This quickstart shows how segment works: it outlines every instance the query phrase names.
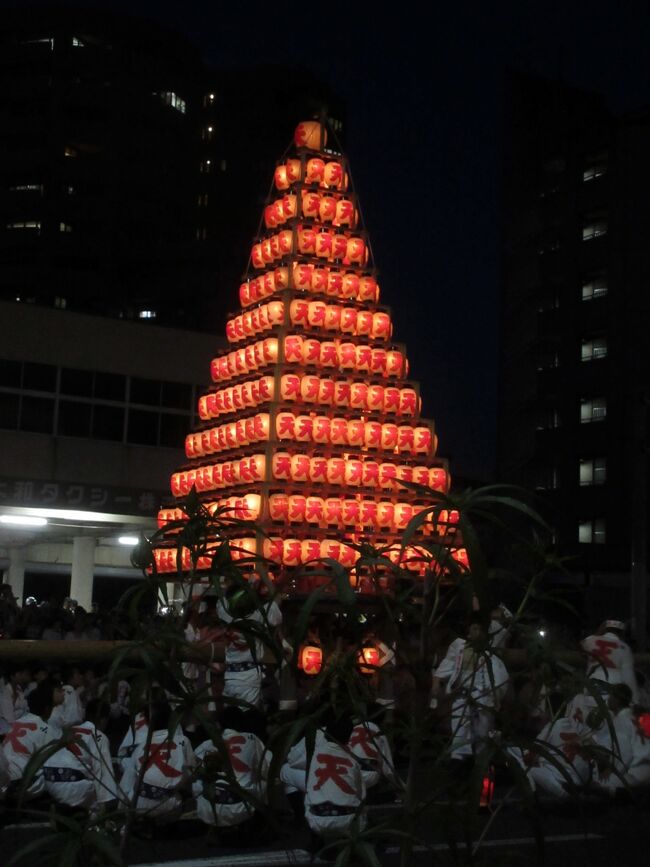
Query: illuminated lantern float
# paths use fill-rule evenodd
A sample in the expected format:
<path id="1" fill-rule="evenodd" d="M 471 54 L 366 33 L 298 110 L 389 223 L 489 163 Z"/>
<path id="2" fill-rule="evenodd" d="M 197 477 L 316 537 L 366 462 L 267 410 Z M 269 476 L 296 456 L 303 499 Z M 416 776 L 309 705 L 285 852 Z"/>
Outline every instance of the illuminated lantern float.
<path id="1" fill-rule="evenodd" d="M 252 246 L 247 275 L 239 290 L 240 308 L 229 316 L 225 327 L 229 347 L 211 361 L 211 385 L 198 401 L 199 427 L 186 438 L 187 463 L 171 477 L 173 504 L 159 514 L 159 525 L 181 517 L 178 507 L 193 486 L 211 511 L 224 507 L 233 518 L 255 520 L 267 535 L 232 526 L 237 558 L 262 555 L 284 572 L 329 558 L 353 568 L 358 555 L 347 543 L 366 539 L 379 546 L 393 546 L 388 557 L 416 574 L 424 569 L 417 542 L 426 534 L 447 534 L 454 521 L 426 524 L 405 552 L 400 551 L 399 535 L 426 502 L 399 481 L 412 481 L 445 493 L 450 486 L 446 461 L 435 457 L 437 441 L 432 423 L 421 418 L 418 385 L 410 380 L 405 347 L 395 341 L 390 311 L 381 305 L 375 269 L 344 155 L 336 151 L 319 121 L 308 121 L 297 126 L 293 149 L 275 171 L 272 192 L 262 214 L 259 235 Z M 158 572 L 176 572 L 176 557 L 169 546 L 155 551 Z M 356 576 L 352 581 L 359 592 L 368 592 L 368 583 Z M 452 554 L 462 566 L 467 560 L 462 548 Z M 198 567 L 210 565 L 206 556 Z"/>

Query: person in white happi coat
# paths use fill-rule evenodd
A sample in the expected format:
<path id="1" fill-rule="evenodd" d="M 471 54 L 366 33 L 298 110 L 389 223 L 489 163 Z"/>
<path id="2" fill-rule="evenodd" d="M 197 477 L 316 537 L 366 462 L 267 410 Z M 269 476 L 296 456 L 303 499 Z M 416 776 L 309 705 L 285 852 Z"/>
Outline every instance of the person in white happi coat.
<path id="1" fill-rule="evenodd" d="M 120 783 L 120 787 L 129 803 L 133 802 L 141 773 L 142 780 L 135 808 L 138 813 L 161 819 L 172 820 L 180 815 L 183 799 L 183 789 L 188 782 L 195 762 L 193 749 L 188 739 L 179 728 L 170 736 L 167 725 L 172 710 L 166 702 L 156 702 L 153 706 L 149 723 L 152 730 L 151 738 L 137 743 L 131 756 L 123 761 L 124 773 Z"/>
<path id="2" fill-rule="evenodd" d="M 87 720 L 66 730 L 66 736 L 70 739 L 66 745 L 47 759 L 43 766 L 46 791 L 55 801 L 66 806 L 93 809 L 119 798 L 119 791 L 114 776 L 108 738 L 100 729 L 108 720 L 108 707 L 102 709 L 100 700 L 89 701 L 87 708 Z"/>
<path id="3" fill-rule="evenodd" d="M 525 770 L 532 789 L 540 791 L 554 798 L 561 799 L 569 797 L 572 786 L 585 786 L 590 780 L 590 766 L 585 749 L 590 739 L 591 729 L 587 725 L 569 717 L 558 717 L 544 726 L 537 736 L 532 749 L 524 752 L 517 747 L 507 750 Z"/>
<path id="4" fill-rule="evenodd" d="M 631 709 L 631 690 L 627 684 L 619 683 L 611 687 L 607 704 L 610 714 L 608 719 L 603 720 L 593 734 L 593 743 L 602 750 L 595 760 L 597 770 L 593 779 L 594 787 L 605 793 L 612 795 L 619 789 L 625 788 L 625 780 L 641 750 L 642 745 L 638 728 Z"/>
<path id="5" fill-rule="evenodd" d="M 0 684 L 0 736 L 6 734 L 10 729 L 13 722 L 19 719 L 29 711 L 27 700 L 22 690 L 31 682 L 31 671 L 23 665 L 15 665 Z"/>
<path id="6" fill-rule="evenodd" d="M 254 816 L 255 810 L 255 800 L 262 801 L 266 798 L 267 778 L 271 755 L 257 735 L 245 731 L 246 725 L 245 715 L 239 708 L 231 706 L 225 709 L 221 717 L 223 744 L 228 756 L 228 767 L 224 769 L 222 753 L 211 739 L 206 740 L 195 749 L 195 756 L 198 766 L 197 777 L 192 787 L 196 801 L 198 817 L 204 823 L 221 827 L 232 827 L 243 823 Z M 233 776 L 238 786 L 232 785 Z M 251 801 L 247 800 L 246 794 L 252 796 Z"/>
<path id="7" fill-rule="evenodd" d="M 149 728 L 147 718 L 145 714 L 140 711 L 134 718 L 131 724 L 125 734 L 117 752 L 117 758 L 120 765 L 124 770 L 124 763 L 133 753 L 138 744 L 146 742 Z"/>
<path id="8" fill-rule="evenodd" d="M 85 715 L 84 706 L 81 698 L 85 685 L 84 675 L 78 667 L 74 666 L 65 671 L 63 684 L 64 700 L 62 704 L 53 709 L 52 715 L 47 722 L 61 729 L 81 723 Z"/>
<path id="9" fill-rule="evenodd" d="M 361 767 L 347 746 L 352 730 L 352 721 L 346 717 L 336 718 L 332 716 L 328 719 L 325 729 L 317 732 L 313 751 L 306 780 L 305 803 L 305 818 L 309 827 L 314 833 L 323 837 L 345 835 L 356 819 L 361 829 L 365 826 L 365 815 L 363 809 L 366 792 Z"/>
<path id="10" fill-rule="evenodd" d="M 375 721 L 366 720 L 355 723 L 347 744 L 348 748 L 358 761 L 361 768 L 364 784 L 367 791 L 378 783 L 382 777 L 388 780 L 394 779 L 395 775 L 394 766 L 391 749 L 387 739 Z"/>
<path id="11" fill-rule="evenodd" d="M 226 633 L 224 687 L 223 697 L 240 701 L 245 705 L 258 707 L 261 703 L 262 669 L 265 646 L 264 642 L 253 634 L 237 628 L 238 624 L 251 624 L 255 629 L 264 628 L 275 634 L 282 622 L 282 614 L 276 601 L 260 602 L 259 606 L 248 605 L 245 614 L 239 614 L 231 598 L 219 600 L 217 608 L 218 618 L 228 625 Z"/>
<path id="12" fill-rule="evenodd" d="M 451 719 L 451 759 L 464 759 L 472 757 L 480 743 L 494 727 L 496 713 L 508 684 L 509 676 L 505 665 L 497 655 L 489 651 L 486 631 L 480 618 L 474 617 L 470 623 L 467 640 L 457 639 L 451 643 L 445 657 L 433 672 L 431 708 L 436 708 L 442 685 L 446 681 L 446 693 L 452 698 Z"/>
<path id="13" fill-rule="evenodd" d="M 53 705 L 57 705 L 63 702 L 63 694 L 59 685 L 48 679 L 40 684 L 29 696 L 29 712 L 22 715 L 19 720 L 13 722 L 2 743 L 1 749 L 7 762 L 10 780 L 7 794 L 17 794 L 28 764 L 33 755 L 58 740 L 62 735 L 61 731 L 45 722 L 52 710 Z M 35 774 L 22 796 L 28 800 L 39 796 L 45 791 L 45 783 L 42 766 Z"/>

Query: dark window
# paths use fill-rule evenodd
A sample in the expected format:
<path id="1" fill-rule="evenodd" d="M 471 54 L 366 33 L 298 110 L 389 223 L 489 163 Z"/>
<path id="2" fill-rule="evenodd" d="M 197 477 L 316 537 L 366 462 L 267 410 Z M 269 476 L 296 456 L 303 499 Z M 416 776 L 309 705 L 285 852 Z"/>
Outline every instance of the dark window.
<path id="1" fill-rule="evenodd" d="M 15 388 L 20 388 L 21 368 L 21 362 L 2 359 L 0 361 L 0 385 Z"/>
<path id="2" fill-rule="evenodd" d="M 109 373 L 95 372 L 94 397 L 108 400 L 123 401 L 125 398 L 125 391 L 126 377 L 122 375 Z"/>
<path id="3" fill-rule="evenodd" d="M 92 396 L 93 378 L 93 373 L 89 371 L 74 369 L 62 368 L 60 390 L 62 394 L 74 395 L 88 397 Z"/>
<path id="4" fill-rule="evenodd" d="M 25 362 L 24 366 L 23 383 L 23 388 L 31 390 L 54 392 L 56 388 L 56 367 L 52 365 Z"/>
<path id="5" fill-rule="evenodd" d="M 122 441 L 124 433 L 124 408 L 101 405 L 94 405 L 93 410 L 92 433 L 93 438 L 117 441 Z"/>
<path id="6" fill-rule="evenodd" d="M 90 433 L 91 405 L 69 401 L 61 401 L 59 404 L 58 435 L 88 437 Z"/>
<path id="7" fill-rule="evenodd" d="M 129 409 L 127 441 L 130 443 L 148 445 L 156 445 L 158 440 L 158 413 Z"/>
<path id="8" fill-rule="evenodd" d="M 53 430 L 54 412 L 54 399 L 23 396 L 22 403 L 20 426 L 21 430 L 32 432 L 51 434 Z"/>
<path id="9" fill-rule="evenodd" d="M 160 439 L 160 445 L 176 448 L 183 447 L 185 437 L 189 431 L 190 427 L 190 421 L 189 416 L 184 415 L 163 413 L 161 416 Z"/>
<path id="10" fill-rule="evenodd" d="M 161 402 L 163 406 L 189 410 L 191 405 L 192 386 L 188 384 L 182 383 L 162 382 L 162 398 Z"/>
<path id="11" fill-rule="evenodd" d="M 19 394 L 0 393 L 0 427 L 5 429 L 14 430 L 18 427 L 19 401 Z"/>
<path id="12" fill-rule="evenodd" d="M 160 400 L 161 383 L 158 381 L 134 377 L 131 379 L 130 402 L 133 403 L 146 404 L 154 406 L 159 406 Z"/>

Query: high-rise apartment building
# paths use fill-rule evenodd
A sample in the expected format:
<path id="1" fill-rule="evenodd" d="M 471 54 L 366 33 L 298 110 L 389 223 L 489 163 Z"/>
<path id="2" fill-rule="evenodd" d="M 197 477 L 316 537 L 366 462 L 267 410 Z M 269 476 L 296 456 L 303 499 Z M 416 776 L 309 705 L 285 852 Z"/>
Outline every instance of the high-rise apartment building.
<path id="1" fill-rule="evenodd" d="M 650 205 L 650 112 L 616 118 L 601 96 L 522 74 L 510 77 L 506 139 L 504 214 L 504 265 L 501 307 L 499 429 L 499 477 L 537 491 L 543 508 L 556 531 L 556 542 L 577 582 L 589 590 L 584 594 L 586 614 L 637 615 L 645 605 L 648 472 L 647 406 L 650 399 L 650 345 L 646 333 L 650 318 Z"/>

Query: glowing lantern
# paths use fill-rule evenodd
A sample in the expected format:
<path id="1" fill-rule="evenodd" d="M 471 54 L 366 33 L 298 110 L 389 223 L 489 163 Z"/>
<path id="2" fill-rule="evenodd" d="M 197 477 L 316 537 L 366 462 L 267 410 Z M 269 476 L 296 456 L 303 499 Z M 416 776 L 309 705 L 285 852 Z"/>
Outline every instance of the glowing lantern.
<path id="1" fill-rule="evenodd" d="M 291 473 L 291 455 L 287 452 L 277 452 L 273 455 L 272 462 L 272 470 L 273 478 L 279 480 L 289 480 Z"/>
<path id="2" fill-rule="evenodd" d="M 327 268 L 314 268 L 312 275 L 311 286 L 312 291 L 319 293 L 325 293 L 327 288 L 328 272 Z"/>
<path id="3" fill-rule="evenodd" d="M 237 338 L 235 328 L 234 318 L 226 322 L 226 334 L 227 340 L 231 343 L 236 342 Z"/>
<path id="4" fill-rule="evenodd" d="M 357 313 L 356 334 L 360 336 L 370 336 L 373 328 L 373 312 L 364 310 Z"/>
<path id="5" fill-rule="evenodd" d="M 291 480 L 297 482 L 305 482 L 309 480 L 310 464 L 310 457 L 304 454 L 294 454 L 291 458 L 291 467 L 290 472 Z"/>
<path id="6" fill-rule="evenodd" d="M 260 308 L 256 307 L 244 315 L 244 329 L 246 334 L 247 327 L 250 328 L 251 335 L 257 335 L 261 330 L 265 330 L 266 324 L 262 325 L 260 318 Z M 251 323 L 247 326 L 247 322 Z"/>
<path id="7" fill-rule="evenodd" d="M 218 489 L 224 487 L 223 474 L 223 464 L 214 464 L 212 468 L 211 489 Z"/>
<path id="8" fill-rule="evenodd" d="M 233 485 L 234 481 L 234 470 L 232 462 L 225 462 L 222 466 L 222 475 L 223 487 L 229 487 Z"/>
<path id="9" fill-rule="evenodd" d="M 332 297 L 339 297 L 342 291 L 343 276 L 340 272 L 334 271 L 330 271 L 328 275 L 327 294 Z"/>
<path id="10" fill-rule="evenodd" d="M 337 209 L 337 201 L 331 196 L 324 195 L 320 197 L 319 214 L 321 221 L 326 222 L 331 222 L 335 220 Z"/>
<path id="11" fill-rule="evenodd" d="M 277 362 L 278 356 L 278 342 L 277 338 L 267 338 L 262 342 L 264 363 L 271 364 Z"/>
<path id="12" fill-rule="evenodd" d="M 381 439 L 382 427 L 381 423 L 374 421 L 369 421 L 365 423 L 364 440 L 364 444 L 366 448 L 379 448 L 381 445 Z"/>
<path id="13" fill-rule="evenodd" d="M 273 562 L 280 563 L 283 561 L 283 540 L 278 537 L 264 538 L 263 545 L 263 556 L 267 559 Z"/>
<path id="14" fill-rule="evenodd" d="M 304 255 L 314 255 L 316 251 L 316 238 L 317 236 L 315 230 L 303 228 L 298 230 L 298 248 L 300 253 Z"/>
<path id="15" fill-rule="evenodd" d="M 319 216 L 321 198 L 319 194 L 315 192 L 305 191 L 302 197 L 302 215 L 309 219 L 317 219 Z"/>
<path id="16" fill-rule="evenodd" d="M 364 461 L 363 466 L 363 487 L 375 487 L 378 485 L 379 477 L 379 464 L 374 461 Z"/>
<path id="17" fill-rule="evenodd" d="M 320 184 L 323 180 L 324 176 L 325 164 L 323 160 L 319 158 L 312 158 L 307 161 L 305 176 L 305 183 L 310 184 Z"/>
<path id="18" fill-rule="evenodd" d="M 310 327 L 316 328 L 320 328 L 324 327 L 327 305 L 321 301 L 313 301 L 308 304 L 307 320 Z"/>
<path id="19" fill-rule="evenodd" d="M 353 566 L 358 556 L 354 549 L 348 546 L 343 544 L 340 549 L 339 560 L 342 566 L 348 568 Z"/>
<path id="20" fill-rule="evenodd" d="M 317 402 L 322 405 L 332 405 L 335 395 L 335 384 L 334 380 L 324 378 L 319 379 L 318 397 Z"/>
<path id="21" fill-rule="evenodd" d="M 342 286 L 340 296 L 347 299 L 356 299 L 359 287 L 359 279 L 356 274 L 350 273 L 344 273 L 342 280 Z"/>
<path id="22" fill-rule="evenodd" d="M 345 499 L 343 502 L 343 514 L 342 519 L 344 524 L 350 526 L 359 524 L 360 516 L 360 502 L 355 499 Z"/>
<path id="23" fill-rule="evenodd" d="M 310 457 L 309 481 L 312 483 L 323 483 L 327 482 L 327 467 L 328 465 L 327 458 L 323 457 Z"/>
<path id="24" fill-rule="evenodd" d="M 279 412 L 276 417 L 276 434 L 279 439 L 294 439 L 295 431 L 295 416 L 293 413 L 285 412 Z"/>
<path id="25" fill-rule="evenodd" d="M 278 290 L 282 290 L 288 288 L 289 282 L 289 272 L 287 267 L 280 267 L 275 269 L 274 274 L 274 278 L 275 288 Z"/>
<path id="26" fill-rule="evenodd" d="M 327 305 L 325 313 L 324 326 L 326 330 L 339 331 L 341 318 L 342 308 L 337 305 Z"/>
<path id="27" fill-rule="evenodd" d="M 261 482 L 265 480 L 266 474 L 266 457 L 262 454 L 258 454 L 249 456 L 248 465 L 251 482 Z"/>
<path id="28" fill-rule="evenodd" d="M 349 382 L 340 380 L 335 382 L 334 401 L 334 405 L 340 408 L 349 406 L 351 386 Z"/>
<path id="29" fill-rule="evenodd" d="M 453 559 L 466 569 L 469 570 L 470 566 L 467 550 L 463 548 L 452 550 L 451 555 Z"/>
<path id="30" fill-rule="evenodd" d="M 431 451 L 432 441 L 432 435 L 431 430 L 427 427 L 422 426 L 414 428 L 414 452 L 417 454 L 427 454 Z"/>
<path id="31" fill-rule="evenodd" d="M 392 334 L 392 327 L 389 315 L 384 312 L 380 311 L 373 314 L 373 324 L 372 337 L 375 339 L 386 340 L 390 338 Z"/>
<path id="32" fill-rule="evenodd" d="M 338 367 L 339 361 L 339 355 L 336 343 L 328 341 L 321 342 L 320 355 L 320 366 L 324 368 Z"/>
<path id="33" fill-rule="evenodd" d="M 323 498 L 315 496 L 309 496 L 306 498 L 305 513 L 305 521 L 309 524 L 319 524 L 322 522 L 324 513 L 324 502 Z"/>
<path id="34" fill-rule="evenodd" d="M 353 237 L 348 239 L 347 243 L 345 259 L 348 264 L 364 265 L 367 257 L 366 245 L 362 238 Z"/>
<path id="35" fill-rule="evenodd" d="M 325 522 L 329 525 L 339 525 L 341 521 L 342 511 L 342 501 L 338 498 L 332 497 L 325 499 L 324 504 L 325 512 L 324 516 Z M 321 556 L 326 557 L 331 557 L 337 560 L 338 554 L 338 542 L 335 543 L 331 540 L 327 540 L 321 546 Z M 328 545 L 337 544 L 336 555 L 330 553 L 331 549 Z"/>
<path id="36" fill-rule="evenodd" d="M 416 391 L 412 388 L 402 388 L 400 391 L 399 415 L 412 416 L 417 413 L 418 403 L 418 396 Z"/>
<path id="37" fill-rule="evenodd" d="M 265 238 L 261 243 L 261 250 L 263 262 L 266 264 L 273 262 L 274 258 L 272 244 L 270 238 Z"/>
<path id="38" fill-rule="evenodd" d="M 373 500 L 364 500 L 361 502 L 360 519 L 361 524 L 366 527 L 375 526 L 377 522 L 378 510 L 378 504 Z"/>
<path id="39" fill-rule="evenodd" d="M 412 452 L 414 447 L 414 429 L 409 425 L 400 425 L 398 428 L 398 447 L 400 451 Z"/>
<path id="40" fill-rule="evenodd" d="M 348 445 L 348 423 L 346 419 L 341 417 L 333 417 L 330 422 L 330 442 L 335 445 Z"/>
<path id="41" fill-rule="evenodd" d="M 270 325 L 273 327 L 284 324 L 284 304 L 280 301 L 271 301 L 266 306 Z"/>
<path id="42" fill-rule="evenodd" d="M 248 493 L 240 500 L 239 513 L 238 517 L 243 520 L 258 520 L 261 508 L 261 496 L 258 494 Z M 247 541 L 246 547 L 249 547 L 249 543 L 253 542 L 253 549 L 250 553 L 255 553 L 255 543 L 252 539 Z"/>
<path id="43" fill-rule="evenodd" d="M 319 151 L 325 148 L 327 141 L 327 132 L 323 125 L 316 121 L 305 121 L 298 124 L 294 133 L 294 142 L 296 147 Z"/>
<path id="44" fill-rule="evenodd" d="M 242 307 L 248 306 L 251 302 L 250 293 L 250 284 L 247 282 L 240 284 L 239 295 L 240 303 Z"/>
<path id="45" fill-rule="evenodd" d="M 324 166 L 323 178 L 324 184 L 328 187 L 333 187 L 339 190 L 343 184 L 344 173 L 341 163 L 334 161 L 330 161 Z"/>
<path id="46" fill-rule="evenodd" d="M 367 398 L 367 408 L 371 411 L 380 411 L 383 409 L 384 397 L 384 388 L 380 385 L 372 384 L 368 387 Z"/>
<path id="47" fill-rule="evenodd" d="M 368 388 L 367 384 L 362 382 L 355 382 L 351 384 L 349 406 L 354 409 L 365 409 L 367 404 Z"/>
<path id="48" fill-rule="evenodd" d="M 429 479 L 428 484 L 432 489 L 446 493 L 448 489 L 448 478 L 446 470 L 443 468 L 431 468 L 429 471 Z"/>
<path id="49" fill-rule="evenodd" d="M 354 486 L 356 487 L 361 485 L 363 480 L 363 462 L 359 460 L 349 460 L 346 462 L 345 469 L 345 484 L 349 486 Z"/>
<path id="50" fill-rule="evenodd" d="M 178 497 L 182 496 L 181 473 L 177 472 L 172 474 L 170 481 L 171 485 L 171 491 L 174 497 Z"/>
<path id="51" fill-rule="evenodd" d="M 279 250 L 282 258 L 293 253 L 293 231 L 285 229 L 277 234 Z"/>
<path id="52" fill-rule="evenodd" d="M 295 288 L 298 289 L 308 291 L 311 287 L 312 281 L 312 277 L 314 269 L 313 265 L 294 264 L 293 271 L 293 279 Z"/>
<path id="53" fill-rule="evenodd" d="M 264 221 L 266 228 L 275 228 L 278 222 L 277 213 L 274 204 L 269 204 L 264 209 Z"/>
<path id="54" fill-rule="evenodd" d="M 305 521 L 306 499 L 303 495 L 291 495 L 289 498 L 289 510 L 288 519 L 290 523 L 301 523 Z"/>
<path id="55" fill-rule="evenodd" d="M 292 374 L 286 374 L 281 377 L 280 386 L 280 395 L 282 401 L 293 401 L 300 398 L 300 389 L 301 381 L 299 376 Z"/>
<path id="56" fill-rule="evenodd" d="M 391 529 L 394 521 L 394 504 L 383 501 L 378 504 L 377 511 L 377 526 L 381 529 Z"/>
<path id="57" fill-rule="evenodd" d="M 413 467 L 406 465 L 398 465 L 397 468 L 396 478 L 401 481 L 413 482 Z"/>
<path id="58" fill-rule="evenodd" d="M 373 277 L 365 276 L 360 278 L 359 283 L 359 289 L 358 300 L 364 302 L 377 302 L 379 295 L 379 289 L 376 281 Z"/>
<path id="59" fill-rule="evenodd" d="M 269 239 L 271 255 L 270 263 L 274 261 L 282 258 L 282 253 L 280 247 L 280 242 L 279 235 L 275 234 Z M 263 242 L 263 255 L 265 255 L 265 248 Z"/>
<path id="60" fill-rule="evenodd" d="M 349 445 L 353 447 L 359 447 L 363 445 L 365 432 L 365 424 L 362 420 L 354 419 L 347 422 L 347 440 Z"/>
<path id="61" fill-rule="evenodd" d="M 394 512 L 394 526 L 396 531 L 404 530 L 413 516 L 414 511 L 412 504 L 404 502 L 399 502 L 395 505 Z"/>
<path id="62" fill-rule="evenodd" d="M 349 261 L 347 258 L 348 240 L 345 235 L 340 235 L 338 234 L 334 236 L 332 247 L 332 260 L 342 260 L 346 265 Z"/>
<path id="63" fill-rule="evenodd" d="M 286 218 L 284 210 L 283 199 L 279 198 L 272 205 L 273 210 L 275 215 L 276 225 L 282 225 L 286 220 Z"/>
<path id="64" fill-rule="evenodd" d="M 396 478 L 397 469 L 395 463 L 386 462 L 379 465 L 379 486 L 384 489 L 390 489 L 394 487 L 393 483 Z"/>
<path id="65" fill-rule="evenodd" d="M 323 652 L 321 647 L 317 645 L 308 645 L 306 644 L 301 646 L 299 653 L 297 666 L 305 675 L 314 676 L 319 674 L 321 670 L 323 661 Z"/>
<path id="66" fill-rule="evenodd" d="M 320 559 L 320 544 L 319 540 L 313 539 L 302 540 L 301 547 L 301 557 L 302 563 L 307 563 L 314 560 Z"/>
<path id="67" fill-rule="evenodd" d="M 298 335 L 287 335 L 284 340 L 284 359 L 286 362 L 297 363 L 301 363 L 303 359 L 303 346 L 304 342 L 302 336 Z"/>
<path id="68" fill-rule="evenodd" d="M 320 381 L 317 376 L 309 375 L 302 375 L 301 382 L 300 393 L 302 401 L 306 403 L 318 403 Z"/>
<path id="69" fill-rule="evenodd" d="M 328 458 L 327 475 L 327 480 L 328 484 L 343 484 L 345 480 L 345 460 L 342 458 Z"/>
<path id="70" fill-rule="evenodd" d="M 271 520 L 284 522 L 288 519 L 289 505 L 289 499 L 287 495 L 283 494 L 272 494 L 269 498 L 268 502 L 269 514 Z"/>
<path id="71" fill-rule="evenodd" d="M 341 370 L 354 370 L 356 365 L 356 347 L 354 343 L 341 343 L 338 348 L 339 366 Z"/>
<path id="72" fill-rule="evenodd" d="M 286 161 L 286 168 L 287 178 L 291 184 L 299 181 L 301 177 L 301 162 L 299 159 L 291 158 Z"/>
<path id="73" fill-rule="evenodd" d="M 333 233 L 326 231 L 316 234 L 316 244 L 315 248 L 316 256 L 320 258 L 327 259 L 331 257 L 333 238 Z"/>
<path id="74" fill-rule="evenodd" d="M 309 302 L 302 300 L 293 300 L 290 304 L 290 320 L 293 325 L 300 325 L 307 326 L 308 321 Z"/>
<path id="75" fill-rule="evenodd" d="M 311 416 L 303 415 L 298 415 L 295 420 L 295 440 L 299 442 L 309 442 L 312 440 L 313 420 Z"/>
<path id="76" fill-rule="evenodd" d="M 355 366 L 357 371 L 364 372 L 370 372 L 372 360 L 372 347 L 365 345 L 358 345 L 356 348 Z"/>
<path id="77" fill-rule="evenodd" d="M 321 346 L 319 341 L 313 338 L 307 338 L 303 340 L 302 351 L 302 361 L 306 366 L 315 365 L 319 365 L 320 359 L 320 352 Z"/>
<path id="78" fill-rule="evenodd" d="M 302 560 L 302 549 L 300 540 L 296 539 L 285 539 L 283 543 L 283 551 L 282 562 L 288 566 L 297 566 L 301 564 Z"/>
<path id="79" fill-rule="evenodd" d="M 393 450 L 397 444 L 398 430 L 397 425 L 390 423 L 382 424 L 381 443 L 381 448 L 386 451 Z"/>
<path id="80" fill-rule="evenodd" d="M 424 466 L 416 466 L 413 471 L 413 482 L 423 486 L 428 487 L 429 479 L 429 468 Z"/>
<path id="81" fill-rule="evenodd" d="M 348 307 L 344 307 L 341 311 L 340 331 L 344 333 L 353 334 L 356 334 L 357 312 L 355 308 Z"/>
<path id="82" fill-rule="evenodd" d="M 316 416 L 313 421 L 313 441 L 318 444 L 326 444 L 330 442 L 330 419 L 325 416 Z"/>
<path id="83" fill-rule="evenodd" d="M 246 431 L 247 438 L 250 442 L 254 442 L 260 438 L 257 436 L 256 427 L 255 416 L 250 416 L 244 420 Z"/>
<path id="84" fill-rule="evenodd" d="M 274 179 L 275 185 L 278 190 L 285 190 L 289 188 L 290 184 L 287 175 L 287 170 L 285 165 L 280 165 L 276 167 L 274 174 Z"/>
<path id="85" fill-rule="evenodd" d="M 339 226 L 347 226 L 354 227 L 356 220 L 355 208 L 352 202 L 348 199 L 340 199 L 336 204 L 336 210 L 334 222 L 334 225 Z"/>
<path id="86" fill-rule="evenodd" d="M 400 392 L 398 388 L 389 386 L 384 388 L 384 413 L 389 414 L 395 414 L 399 412 Z"/>

